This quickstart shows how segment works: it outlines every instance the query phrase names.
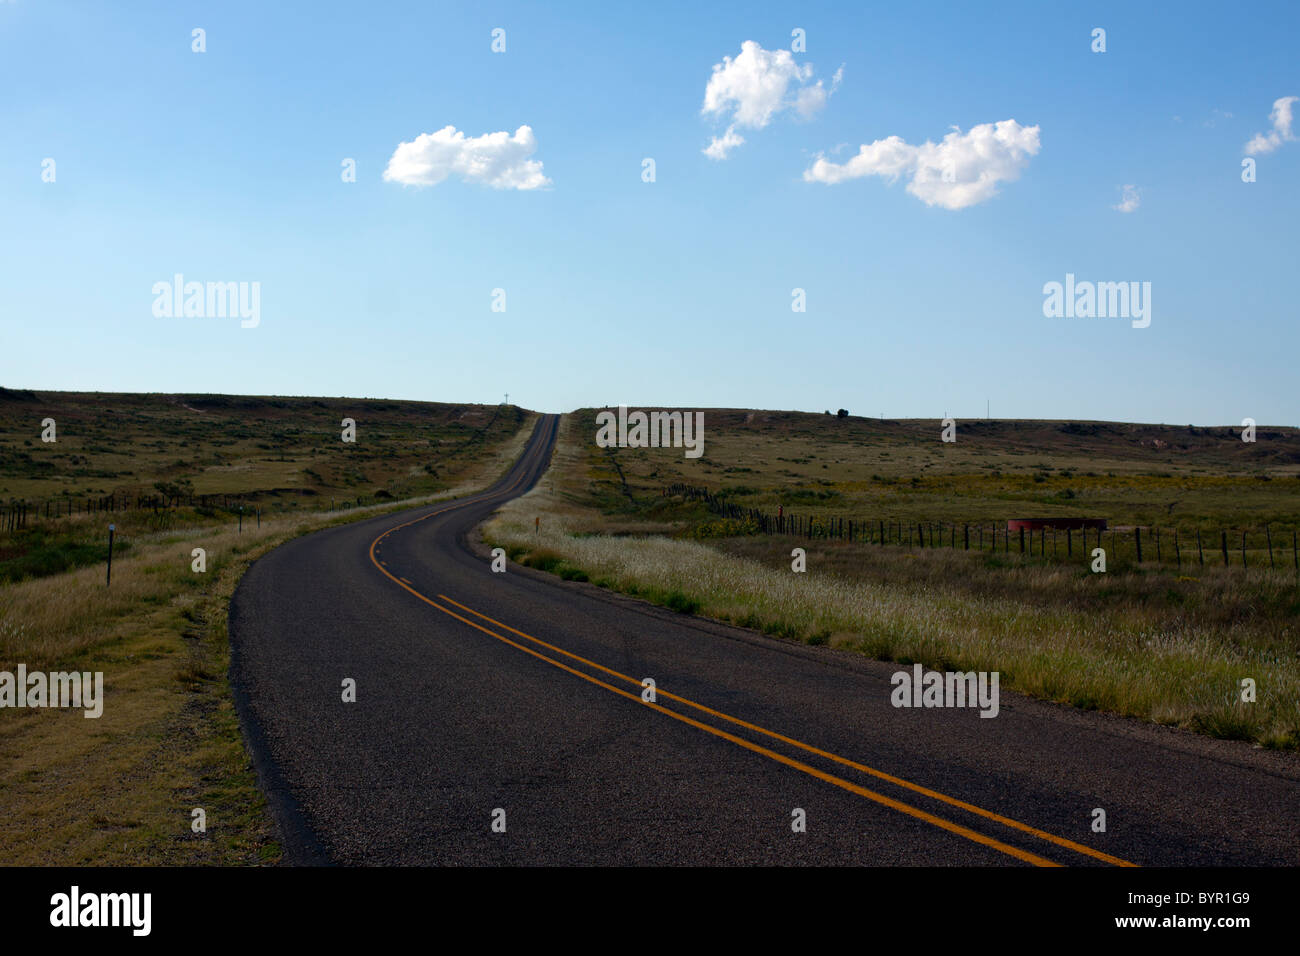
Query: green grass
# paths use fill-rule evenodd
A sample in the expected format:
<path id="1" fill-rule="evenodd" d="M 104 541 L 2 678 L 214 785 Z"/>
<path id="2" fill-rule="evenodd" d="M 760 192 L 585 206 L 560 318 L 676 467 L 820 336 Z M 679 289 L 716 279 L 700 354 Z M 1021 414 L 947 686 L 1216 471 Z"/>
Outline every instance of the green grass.
<path id="1" fill-rule="evenodd" d="M 683 614 L 695 614 L 699 612 L 702 606 L 701 602 L 689 596 L 680 590 L 673 589 L 668 591 L 654 590 L 645 592 L 650 600 Z"/>
<path id="2" fill-rule="evenodd" d="M 106 536 L 98 542 L 90 541 L 87 534 L 54 533 L 47 527 L 38 527 L 31 529 L 24 529 L 8 537 L 0 548 L 0 583 L 13 583 L 25 579 L 61 573 L 94 564 L 103 564 L 106 560 L 108 549 Z M 130 552 L 131 543 L 124 539 L 115 539 L 113 550 L 115 558 Z"/>

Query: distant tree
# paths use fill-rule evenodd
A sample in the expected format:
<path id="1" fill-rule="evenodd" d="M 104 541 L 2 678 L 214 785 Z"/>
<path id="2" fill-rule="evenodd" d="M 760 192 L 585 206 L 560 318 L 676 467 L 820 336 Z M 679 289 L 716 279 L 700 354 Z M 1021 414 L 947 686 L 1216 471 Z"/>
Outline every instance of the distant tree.
<path id="1" fill-rule="evenodd" d="M 846 418 L 849 414 L 846 409 L 840 408 L 837 412 L 837 418 Z"/>
<path id="2" fill-rule="evenodd" d="M 187 478 L 171 482 L 161 480 L 154 483 L 154 488 L 163 495 L 166 501 L 178 500 L 192 493 L 192 482 Z"/>
<path id="3" fill-rule="evenodd" d="M 825 410 L 824 413 L 824 414 L 828 416 L 832 414 L 831 413 L 829 410 Z"/>

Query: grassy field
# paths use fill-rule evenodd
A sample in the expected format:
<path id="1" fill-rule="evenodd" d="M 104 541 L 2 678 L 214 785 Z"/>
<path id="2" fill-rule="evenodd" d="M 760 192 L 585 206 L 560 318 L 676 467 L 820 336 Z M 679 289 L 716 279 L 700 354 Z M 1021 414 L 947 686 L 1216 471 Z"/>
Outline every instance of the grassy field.
<path id="1" fill-rule="evenodd" d="M 1259 427 L 1254 444 L 1241 441 L 1241 429 L 1083 422 L 958 421 L 955 443 L 941 442 L 939 421 L 895 421 L 786 412 L 705 410 L 706 438 L 703 457 L 687 460 L 680 449 L 599 449 L 589 442 L 585 493 L 609 513 L 636 514 L 667 485 L 680 482 L 728 492 L 741 505 L 775 512 L 779 505 L 802 514 L 953 522 L 999 521 L 1018 516 L 1103 517 L 1118 525 L 1261 526 L 1266 522 L 1293 525 L 1300 514 L 1300 429 Z M 573 413 L 579 431 L 595 436 L 595 408 Z"/>
<path id="2" fill-rule="evenodd" d="M 486 535 L 524 563 L 635 593 L 683 611 L 706 614 L 786 638 L 850 647 L 874 657 L 950 670 L 999 670 L 1004 687 L 1044 698 L 1287 749 L 1300 747 L 1300 584 L 1291 570 L 1272 572 L 1253 559 L 1249 569 L 1119 563 L 1095 575 L 1081 553 L 1072 564 L 986 551 L 912 548 L 757 534 L 743 523 L 721 519 L 696 501 L 662 495 L 663 486 L 679 482 L 708 488 L 746 506 L 806 515 L 990 522 L 1017 516 L 1070 515 L 1185 529 L 1272 523 L 1288 543 L 1298 517 L 1300 437 L 1294 429 L 1259 429 L 1255 445 L 1241 442 L 1239 430 L 1091 423 L 996 422 L 960 425 L 956 444 L 940 443 L 938 422 L 892 422 L 789 413 L 706 411 L 705 456 L 691 461 L 678 449 L 599 449 L 593 409 L 565 416 L 552 484 L 504 507 Z M 1257 681 L 1258 701 L 1243 704 L 1238 692 L 1242 677 Z M 790 568 L 793 547 L 808 549 L 808 571 L 797 575 Z M 542 516 L 540 537 L 531 522 Z"/>
<path id="3" fill-rule="evenodd" d="M 0 388 L 0 510 L 11 511 L 18 500 L 30 503 L 26 526 L 6 533 L 0 521 L 0 583 L 68 570 L 104 560 L 106 524 L 117 524 L 117 547 L 127 553 L 138 535 L 175 528 L 238 524 L 241 506 L 246 524 L 281 516 L 441 493 L 459 483 L 478 466 L 480 457 L 517 433 L 526 414 L 516 406 L 466 406 L 382 400 L 225 396 L 18 392 Z M 356 422 L 356 442 L 341 441 L 343 418 Z M 55 443 L 41 441 L 42 420 L 55 420 Z M 98 512 L 107 497 L 119 502 L 112 514 Z M 136 508 L 142 500 L 162 505 Z"/>
<path id="4" fill-rule="evenodd" d="M 949 669 L 1000 670 L 1005 688 L 1281 749 L 1300 746 L 1300 593 L 1293 575 L 1262 570 L 1118 566 L 1105 576 L 1010 554 L 905 548 L 741 533 L 697 502 L 661 494 L 671 482 L 703 486 L 747 506 L 807 515 L 991 522 L 1018 515 L 1068 514 L 1169 527 L 1275 525 L 1281 538 L 1296 523 L 1300 440 L 1293 429 L 1262 428 L 1251 446 L 1235 430 L 1075 423 L 960 423 L 957 444 L 940 443 L 938 422 L 890 422 L 788 413 L 707 411 L 705 456 L 694 461 L 671 449 L 598 449 L 593 409 L 565 416 L 553 471 L 535 492 L 505 507 L 486 532 L 518 561 L 792 639 L 852 648 L 877 658 Z M 246 503 L 243 531 L 234 510 L 216 505 L 66 515 L 0 535 L 0 666 L 105 672 L 105 716 L 87 721 L 79 711 L 0 710 L 0 840 L 10 864 L 269 863 L 280 858 L 230 702 L 225 608 L 248 562 L 294 534 L 478 487 L 501 473 L 521 449 L 534 418 L 518 409 L 354 400 L 4 393 L 0 393 L 0 493 L 9 498 L 86 501 L 90 496 L 218 495 Z M 119 527 L 112 588 L 103 586 L 104 529 L 110 519 Z M 1257 680 L 1259 701 L 1243 705 L 1236 691 L 1241 677 Z M 338 442 L 341 417 L 357 420 L 357 445 Z M 808 549 L 808 574 L 789 571 L 793 546 Z M 39 441 L 45 416 L 59 423 L 55 446 Z M 207 572 L 191 572 L 192 548 L 207 549 Z M 207 812 L 207 833 L 189 828 L 196 806 Z"/>
<path id="5" fill-rule="evenodd" d="M 535 417 L 515 408 L 500 414 L 480 406 L 429 406 L 429 427 L 421 429 L 418 403 L 339 402 L 325 417 L 336 421 L 346 405 L 358 423 L 358 445 L 383 437 L 383 449 L 363 449 L 365 458 L 342 459 L 359 449 L 298 448 L 297 465 L 328 476 L 348 466 L 366 475 L 368 483 L 346 486 L 371 504 L 328 511 L 329 484 L 300 483 L 316 493 L 287 499 L 273 495 L 279 465 L 247 435 L 240 446 L 225 444 L 233 410 L 190 423 L 185 459 L 206 462 L 217 448 L 233 469 L 185 471 L 204 493 L 241 495 L 264 504 L 261 523 L 246 516 L 242 531 L 229 511 L 186 507 L 71 516 L 1 537 L 11 570 L 33 554 L 32 537 L 39 530 L 48 559 L 0 586 L 0 669 L 103 671 L 106 686 L 103 717 L 87 721 L 80 710 L 0 710 L 0 841 L 9 864 L 260 864 L 280 858 L 232 706 L 228 678 L 227 606 L 239 577 L 252 559 L 291 537 L 337 523 L 463 493 L 497 478 L 522 449 Z M 126 462 L 136 487 L 148 487 L 155 478 L 150 469 L 180 453 L 166 433 L 170 401 L 165 397 L 93 396 L 92 409 L 133 408 L 114 432 L 121 459 L 104 468 L 114 479 L 93 479 L 81 490 L 122 488 Z M 67 420 L 107 442 L 112 423 L 64 396 L 39 408 L 58 407 L 60 446 Z M 221 408 L 254 408 L 242 427 L 280 415 L 279 399 L 230 399 Z M 102 531 L 109 519 L 117 523 L 123 548 L 114 557 L 112 587 L 105 587 Z M 92 566 L 62 549 L 95 541 Z M 207 814 L 207 832 L 192 832 L 191 811 L 200 806 Z M 192 548 L 206 550 L 206 572 L 192 571 Z M 21 454 L 4 460 L 24 473 L 33 469 Z M 6 450 L 29 447 L 6 431 Z M 93 454 L 90 443 L 59 454 Z M 283 400 L 308 409 L 316 400 Z M 213 475 L 234 476 L 228 488 Z M 57 475 L 20 479 L 53 482 Z M 39 458 L 39 437 L 28 456 Z"/>
<path id="6" fill-rule="evenodd" d="M 113 494 L 131 497 L 156 494 L 160 483 L 187 494 L 221 494 L 280 511 L 328 507 L 330 501 L 386 493 L 394 498 L 434 493 L 451 486 L 482 448 L 515 434 L 525 413 L 515 406 L 460 405 L 372 399 L 98 393 L 30 392 L 0 388 L 0 498 L 33 500 Z M 57 441 L 42 442 L 42 421 L 55 419 Z M 343 418 L 356 422 L 356 442 L 341 440 Z"/>

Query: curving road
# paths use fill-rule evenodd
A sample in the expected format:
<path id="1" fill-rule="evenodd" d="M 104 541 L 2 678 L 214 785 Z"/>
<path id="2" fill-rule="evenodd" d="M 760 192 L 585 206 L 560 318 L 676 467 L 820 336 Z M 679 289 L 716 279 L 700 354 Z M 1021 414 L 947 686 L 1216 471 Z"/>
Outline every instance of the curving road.
<path id="1" fill-rule="evenodd" d="M 1289 756 L 1002 694 L 999 716 L 982 720 L 973 709 L 895 709 L 889 702 L 894 665 L 765 637 L 516 567 L 492 574 L 487 554 L 471 544 L 473 529 L 501 503 L 530 489 L 547 467 L 559 419 L 545 416 L 511 472 L 484 494 L 322 531 L 287 543 L 255 562 L 241 582 L 231 605 L 232 677 L 238 711 L 291 863 L 412 864 L 1296 865 L 1300 860 L 1293 832 L 1300 772 Z M 1094 807 L 1106 810 L 1106 833 L 1092 832 Z M 656 681 L 656 701 L 643 701 L 642 678 Z M 348 677 L 356 681 L 356 702 L 341 700 Z M 803 811 L 805 832 L 795 832 L 796 809 Z"/>

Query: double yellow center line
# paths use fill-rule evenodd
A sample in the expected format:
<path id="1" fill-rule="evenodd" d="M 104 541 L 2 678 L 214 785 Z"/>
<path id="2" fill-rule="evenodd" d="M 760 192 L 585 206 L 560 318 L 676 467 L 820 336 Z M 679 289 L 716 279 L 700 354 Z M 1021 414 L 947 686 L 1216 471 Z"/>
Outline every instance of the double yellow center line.
<path id="1" fill-rule="evenodd" d="M 392 527 L 372 540 L 369 551 L 372 562 L 386 577 L 423 602 L 481 632 L 583 680 L 788 767 L 992 849 L 1037 866 L 1059 866 L 1053 861 L 827 772 L 732 733 L 659 704 L 643 701 L 639 693 L 630 692 L 533 648 L 538 647 L 640 689 L 641 681 L 544 641 L 438 593 L 436 601 L 424 595 L 405 579 L 390 573 L 375 553 L 381 541 L 392 533 L 444 513 L 509 493 L 523 481 L 523 475 L 503 490 L 467 500 Z M 1058 846 L 1112 865 L 1132 867 L 1136 864 L 851 760 L 708 707 L 657 687 L 656 698 L 662 697 L 726 723 L 955 808 Z M 483 621 L 530 643 L 532 648 L 478 622 Z"/>

